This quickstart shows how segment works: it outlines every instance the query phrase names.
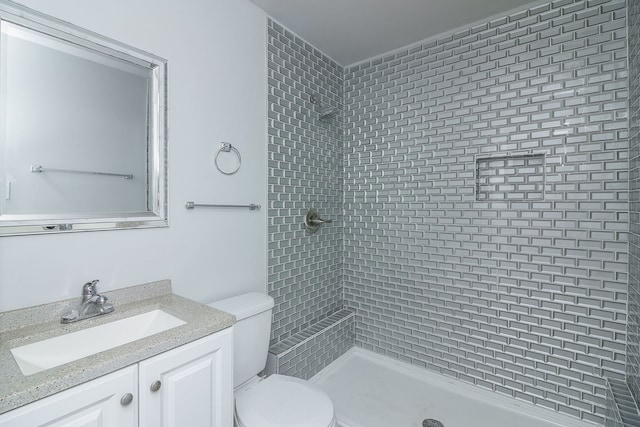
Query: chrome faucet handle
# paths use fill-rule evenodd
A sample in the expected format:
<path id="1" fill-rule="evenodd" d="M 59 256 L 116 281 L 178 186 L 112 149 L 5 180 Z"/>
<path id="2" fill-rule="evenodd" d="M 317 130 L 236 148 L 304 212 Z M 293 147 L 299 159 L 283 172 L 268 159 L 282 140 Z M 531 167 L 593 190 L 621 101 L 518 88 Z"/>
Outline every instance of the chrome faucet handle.
<path id="1" fill-rule="evenodd" d="M 99 282 L 97 279 L 90 282 L 88 282 L 83 285 L 82 294 L 84 296 L 91 296 L 96 295 L 97 291 L 96 287 Z"/>
<path id="2" fill-rule="evenodd" d="M 108 298 L 106 296 L 98 294 L 96 285 L 100 280 L 94 280 L 84 284 L 82 290 L 82 302 L 78 307 L 71 309 L 61 317 L 61 323 L 70 323 L 96 316 L 110 313 L 114 311 L 114 308 L 113 304 L 107 303 Z"/>
<path id="3" fill-rule="evenodd" d="M 97 295 L 97 289 L 96 287 L 99 282 L 97 279 L 92 281 L 84 284 L 82 290 L 82 302 L 83 304 L 90 300 L 93 297 Z"/>

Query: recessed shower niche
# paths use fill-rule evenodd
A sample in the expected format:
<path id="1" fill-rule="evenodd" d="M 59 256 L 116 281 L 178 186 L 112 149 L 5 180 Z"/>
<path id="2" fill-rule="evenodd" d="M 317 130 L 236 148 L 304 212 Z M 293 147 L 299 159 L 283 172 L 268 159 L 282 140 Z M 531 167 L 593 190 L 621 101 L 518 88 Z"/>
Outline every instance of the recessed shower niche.
<path id="1" fill-rule="evenodd" d="M 546 167 L 545 153 L 523 153 L 481 157 L 476 157 L 475 164 L 475 196 L 477 201 L 526 201 L 545 200 Z"/>

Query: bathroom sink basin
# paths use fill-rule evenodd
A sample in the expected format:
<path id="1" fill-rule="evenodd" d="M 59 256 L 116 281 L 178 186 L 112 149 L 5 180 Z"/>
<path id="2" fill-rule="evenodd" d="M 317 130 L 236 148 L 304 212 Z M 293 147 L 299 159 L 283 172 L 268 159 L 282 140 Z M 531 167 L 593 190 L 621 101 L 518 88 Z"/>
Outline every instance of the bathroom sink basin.
<path id="1" fill-rule="evenodd" d="M 152 311 L 93 327 L 74 332 L 11 349 L 12 354 L 24 375 L 29 375 L 71 362 L 101 352 L 186 324 L 184 321 L 158 309 Z"/>

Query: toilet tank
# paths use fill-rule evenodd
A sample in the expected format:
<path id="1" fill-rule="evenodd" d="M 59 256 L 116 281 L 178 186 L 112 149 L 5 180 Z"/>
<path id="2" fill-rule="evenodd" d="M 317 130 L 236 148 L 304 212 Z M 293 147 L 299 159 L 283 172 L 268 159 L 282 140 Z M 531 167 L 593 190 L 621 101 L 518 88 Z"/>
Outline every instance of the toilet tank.
<path id="1" fill-rule="evenodd" d="M 210 303 L 210 306 L 234 315 L 237 319 L 234 328 L 234 387 L 238 386 L 257 375 L 265 368 L 268 352 L 270 338 L 272 309 L 274 305 L 273 298 L 263 293 L 253 292 Z"/>

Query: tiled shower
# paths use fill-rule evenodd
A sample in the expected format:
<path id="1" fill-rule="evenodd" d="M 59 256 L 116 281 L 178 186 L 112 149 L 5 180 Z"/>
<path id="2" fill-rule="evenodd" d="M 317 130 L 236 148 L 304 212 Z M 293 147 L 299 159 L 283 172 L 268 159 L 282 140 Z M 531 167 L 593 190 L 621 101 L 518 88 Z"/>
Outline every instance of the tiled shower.
<path id="1" fill-rule="evenodd" d="M 640 401 L 640 239 L 640 196 L 640 101 L 640 3 L 636 0 L 630 0 L 628 4 L 629 56 L 629 84 L 630 88 L 629 107 L 630 125 L 629 174 L 630 215 L 629 252 L 629 282 L 628 305 L 627 343 L 627 357 L 626 376 L 636 403 Z"/>
<path id="2" fill-rule="evenodd" d="M 319 117 L 323 107 L 343 108 L 343 68 L 273 21 L 269 21 L 268 26 L 268 195 L 268 292 L 275 300 L 272 342 L 278 342 L 308 327 L 342 307 L 343 234 L 340 226 L 325 227 L 317 234 L 307 235 L 302 219 L 309 208 L 316 208 L 323 218 L 332 219 L 338 225 L 342 223 L 343 187 L 343 148 L 341 127 L 334 122 L 322 122 Z M 311 96 L 318 100 L 318 104 L 312 103 Z"/>
<path id="3" fill-rule="evenodd" d="M 617 0 L 557 0 L 471 26 L 344 68 L 274 21 L 268 23 L 269 94 L 269 292 L 276 300 L 272 341 L 275 346 L 345 308 L 355 312 L 355 345 L 512 397 L 599 424 L 605 423 L 606 378 L 627 382 L 638 399 L 638 321 L 640 314 L 637 241 L 638 74 L 627 62 L 637 63 L 637 0 L 629 0 L 630 24 L 627 29 L 627 2 Z M 310 235 L 301 221 L 306 210 L 313 207 L 335 222 Z M 322 106 L 341 107 L 342 115 L 327 121 L 319 120 Z M 305 347 L 305 358 L 313 357 L 314 349 Z M 311 95 L 323 105 L 312 104 Z"/>

